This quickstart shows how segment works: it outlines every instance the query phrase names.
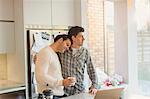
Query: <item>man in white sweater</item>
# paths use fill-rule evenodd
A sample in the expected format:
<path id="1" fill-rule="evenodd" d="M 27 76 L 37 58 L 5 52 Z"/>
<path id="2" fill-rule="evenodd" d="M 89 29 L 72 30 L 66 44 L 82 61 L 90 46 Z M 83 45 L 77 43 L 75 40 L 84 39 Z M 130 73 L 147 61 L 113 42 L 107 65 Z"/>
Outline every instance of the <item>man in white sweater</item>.
<path id="1" fill-rule="evenodd" d="M 54 39 L 54 43 L 40 50 L 36 57 L 35 75 L 37 83 L 37 89 L 38 93 L 42 94 L 42 92 L 46 89 L 50 89 L 52 90 L 54 95 L 57 96 L 62 96 L 64 95 L 63 86 L 65 86 L 65 87 L 74 85 L 75 81 L 76 80 L 70 77 L 65 79 L 63 79 L 61 71 L 61 67 L 57 54 L 56 54 L 57 52 L 62 53 L 66 50 L 68 50 L 71 44 L 70 40 L 67 35 L 63 34 L 64 35 L 59 35 Z"/>

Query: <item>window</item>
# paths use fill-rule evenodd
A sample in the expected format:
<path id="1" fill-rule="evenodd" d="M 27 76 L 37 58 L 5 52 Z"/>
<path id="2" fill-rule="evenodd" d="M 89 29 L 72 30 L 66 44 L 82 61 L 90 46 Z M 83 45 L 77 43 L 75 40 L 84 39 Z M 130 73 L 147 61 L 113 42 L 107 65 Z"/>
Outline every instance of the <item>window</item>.
<path id="1" fill-rule="evenodd" d="M 91 56 L 92 58 L 92 60 L 95 66 L 108 73 L 109 74 L 113 74 L 114 72 L 114 31 L 113 26 L 114 28 L 114 14 L 113 16 L 114 10 L 113 3 L 112 1 L 94 0 L 88 0 L 88 10 L 87 15 L 88 13 L 88 21 L 89 43 L 88 41 Z"/>
<path id="2" fill-rule="evenodd" d="M 138 32 L 137 30 L 138 42 L 137 41 L 138 45 L 138 74 L 139 86 L 142 94 L 147 95 L 149 95 L 150 97 L 150 75 L 149 77 L 150 73 L 150 0 L 136 0 L 136 10 L 137 24 L 137 28 Z"/>

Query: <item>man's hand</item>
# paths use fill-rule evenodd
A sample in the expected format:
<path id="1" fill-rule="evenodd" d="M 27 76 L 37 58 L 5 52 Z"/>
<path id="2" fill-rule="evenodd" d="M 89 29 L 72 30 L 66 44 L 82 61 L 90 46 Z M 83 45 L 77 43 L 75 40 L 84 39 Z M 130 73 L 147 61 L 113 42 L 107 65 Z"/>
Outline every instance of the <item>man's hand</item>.
<path id="1" fill-rule="evenodd" d="M 76 81 L 73 77 L 69 77 L 63 80 L 63 86 L 67 87 L 70 86 L 74 86 Z"/>
<path id="2" fill-rule="evenodd" d="M 37 53 L 34 53 L 33 52 L 32 57 L 34 64 L 36 63 L 37 59 Z"/>
<path id="3" fill-rule="evenodd" d="M 95 88 L 90 88 L 89 91 L 89 93 L 93 94 L 93 95 L 97 93 L 97 89 Z"/>

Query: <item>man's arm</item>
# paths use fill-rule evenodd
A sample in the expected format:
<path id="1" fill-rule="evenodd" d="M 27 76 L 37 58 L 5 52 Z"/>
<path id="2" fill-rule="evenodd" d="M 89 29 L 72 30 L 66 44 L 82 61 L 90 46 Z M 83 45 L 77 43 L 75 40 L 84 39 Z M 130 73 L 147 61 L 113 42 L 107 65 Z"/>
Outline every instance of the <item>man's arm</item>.
<path id="1" fill-rule="evenodd" d="M 63 79 L 61 80 L 59 80 L 49 75 L 48 76 L 49 61 L 51 60 L 48 55 L 48 54 L 44 52 L 45 53 L 40 53 L 37 55 L 36 64 L 35 72 L 36 74 L 36 79 L 40 84 L 44 85 L 48 84 L 49 86 L 53 88 L 54 87 L 58 86 L 62 86 L 63 84 Z"/>
<path id="2" fill-rule="evenodd" d="M 49 75 L 48 72 L 49 72 L 48 69 L 50 64 L 49 63 L 50 59 L 51 60 L 48 55 L 47 53 L 42 54 L 44 53 L 40 54 L 39 58 L 37 54 L 36 63 L 36 72 L 35 70 L 36 75 L 36 79 L 39 83 L 43 85 L 47 85 L 47 83 L 49 87 L 54 88 L 60 86 L 67 86 L 65 87 L 70 86 L 72 86 L 72 82 L 73 83 L 75 82 L 71 79 L 67 79 L 69 78 L 63 79 L 64 78 L 60 79 L 54 78 L 54 77 Z"/>
<path id="3" fill-rule="evenodd" d="M 96 90 L 98 85 L 98 81 L 96 71 L 92 63 L 91 57 L 88 52 L 89 51 L 86 52 L 87 56 L 86 54 L 87 58 L 86 62 L 87 66 L 87 72 L 92 83 L 91 87 L 89 89 L 90 93 L 96 94 L 95 93 L 98 91 Z"/>

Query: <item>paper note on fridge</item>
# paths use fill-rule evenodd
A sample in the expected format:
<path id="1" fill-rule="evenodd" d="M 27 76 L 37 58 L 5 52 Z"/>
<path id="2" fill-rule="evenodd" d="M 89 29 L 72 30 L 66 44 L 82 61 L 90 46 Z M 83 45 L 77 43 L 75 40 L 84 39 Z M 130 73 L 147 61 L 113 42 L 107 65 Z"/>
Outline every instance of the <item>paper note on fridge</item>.
<path id="1" fill-rule="evenodd" d="M 36 32 L 32 35 L 34 36 L 34 40 L 35 40 L 33 45 L 32 50 L 33 51 L 37 53 L 43 48 L 48 45 L 52 42 L 51 39 L 52 39 L 50 34 L 49 34 L 46 32 Z"/>

